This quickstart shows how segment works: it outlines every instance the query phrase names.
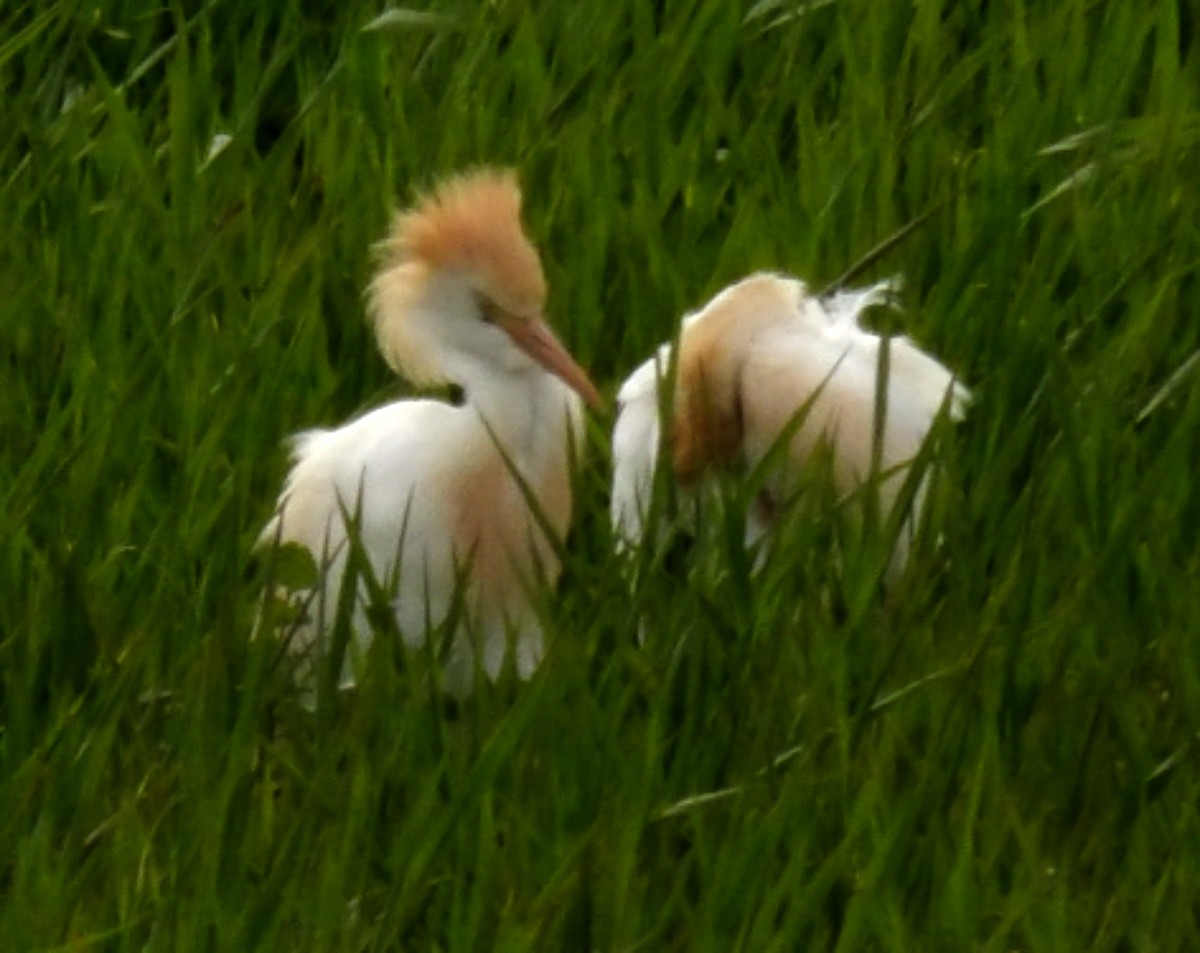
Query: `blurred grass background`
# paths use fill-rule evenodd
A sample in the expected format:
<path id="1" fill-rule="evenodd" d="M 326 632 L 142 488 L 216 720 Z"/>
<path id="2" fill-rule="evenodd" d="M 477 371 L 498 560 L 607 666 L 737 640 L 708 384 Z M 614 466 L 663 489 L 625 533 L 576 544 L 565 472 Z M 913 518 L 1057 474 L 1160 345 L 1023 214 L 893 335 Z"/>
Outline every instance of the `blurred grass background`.
<path id="1" fill-rule="evenodd" d="M 550 3 L 150 3 L 15 2 L 0 7 L 0 212 L 0 514 L 0 948 L 8 950 L 798 950 L 1200 949 L 1200 588 L 1197 542 L 1200 60 L 1193 3 L 686 0 Z M 905 273 L 905 312 L 881 318 L 953 365 L 978 392 L 969 420 L 948 438 L 934 529 L 898 599 L 878 596 L 869 559 L 830 559 L 829 528 L 816 512 L 753 578 L 729 518 L 714 519 L 678 576 L 646 558 L 636 572 L 610 554 L 603 420 L 597 422 L 565 584 L 546 610 L 556 641 L 547 665 L 529 685 L 492 687 L 455 711 L 437 703 L 387 645 L 361 690 L 312 716 L 298 706 L 268 644 L 248 640 L 262 573 L 249 552 L 284 474 L 283 436 L 405 393 L 374 352 L 361 296 L 390 211 L 440 175 L 480 161 L 517 166 L 551 283 L 550 320 L 608 391 L 674 329 L 680 313 L 751 268 L 784 268 L 822 285 L 894 230 L 932 209 L 932 217 L 866 277 Z"/>

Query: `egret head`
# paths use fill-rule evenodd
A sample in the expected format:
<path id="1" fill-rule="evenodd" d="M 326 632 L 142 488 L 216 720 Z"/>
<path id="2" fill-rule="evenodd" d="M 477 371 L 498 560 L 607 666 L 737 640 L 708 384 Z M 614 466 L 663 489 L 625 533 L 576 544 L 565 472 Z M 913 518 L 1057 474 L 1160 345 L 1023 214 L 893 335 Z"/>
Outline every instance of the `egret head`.
<path id="1" fill-rule="evenodd" d="M 546 283 L 539 256 L 521 223 L 521 193 L 514 173 L 504 170 L 482 169 L 447 179 L 396 217 L 389 237 L 383 245 L 383 261 L 370 289 L 370 306 L 381 351 L 391 366 L 417 383 L 453 382 L 470 389 L 472 376 L 482 372 L 518 374 L 541 367 L 557 376 L 596 406 L 601 399 L 585 373 L 564 350 L 542 319 L 546 296 Z"/>

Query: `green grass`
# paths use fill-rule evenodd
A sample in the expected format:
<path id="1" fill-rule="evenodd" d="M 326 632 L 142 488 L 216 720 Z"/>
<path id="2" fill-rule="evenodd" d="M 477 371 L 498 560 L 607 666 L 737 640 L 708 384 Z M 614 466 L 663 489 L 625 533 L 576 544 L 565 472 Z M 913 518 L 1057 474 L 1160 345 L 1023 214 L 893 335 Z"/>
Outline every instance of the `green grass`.
<path id="1" fill-rule="evenodd" d="M 1183 950 L 1200 948 L 1200 501 L 1193 485 L 1199 468 L 1200 20 L 1188 2 L 781 2 L 450 3 L 386 14 L 383 3 L 144 3 L 12 3 L 0 8 L 0 374 L 0 947 L 6 950 Z M 564 585 L 546 609 L 555 645 L 532 683 L 492 687 L 453 711 L 431 699 L 407 662 L 381 643 L 361 691 L 310 714 L 298 705 L 269 643 L 248 640 L 263 572 L 249 552 L 285 471 L 283 436 L 404 393 L 373 349 L 361 295 L 391 209 L 441 174 L 479 161 L 515 164 L 551 283 L 550 318 L 608 391 L 672 331 L 681 312 L 754 267 L 786 268 L 821 285 L 916 216 L 934 214 L 865 278 L 904 272 L 906 311 L 888 318 L 960 371 L 978 393 L 968 421 L 946 439 L 932 529 L 900 594 L 878 594 L 878 547 L 846 538 L 819 508 L 791 528 L 762 572 L 750 573 L 733 516 L 715 516 L 679 566 L 614 557 L 606 521 L 606 420 L 597 420 Z"/>

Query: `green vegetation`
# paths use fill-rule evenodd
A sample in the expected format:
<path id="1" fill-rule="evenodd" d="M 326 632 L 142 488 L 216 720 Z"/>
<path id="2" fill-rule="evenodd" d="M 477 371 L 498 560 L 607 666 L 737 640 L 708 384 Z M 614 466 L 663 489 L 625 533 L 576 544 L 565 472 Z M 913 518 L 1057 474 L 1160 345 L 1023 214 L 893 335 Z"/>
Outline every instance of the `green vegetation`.
<path id="1" fill-rule="evenodd" d="M 7 950 L 1200 950 L 1200 495 L 1200 320 L 1200 20 L 1189 2 L 782 2 L 445 3 L 421 11 L 368 4 L 92 2 L 0 6 L 0 375 L 0 948 Z M 674 329 L 681 312 L 752 268 L 785 268 L 822 285 L 911 219 L 933 214 L 864 278 L 905 274 L 904 313 L 878 316 L 957 368 L 978 393 L 968 421 L 946 437 L 932 524 L 901 592 L 879 592 L 879 547 L 840 530 L 816 501 L 759 573 L 751 573 L 733 517 L 717 513 L 683 559 L 615 558 L 606 521 L 607 420 L 596 419 L 564 585 L 546 608 L 552 656 L 530 684 L 491 686 L 455 710 L 431 697 L 415 661 L 380 642 L 364 685 L 311 714 L 300 707 L 268 641 L 249 638 L 265 570 L 250 553 L 284 473 L 286 433 L 343 418 L 404 391 L 374 351 L 361 296 L 391 209 L 442 173 L 481 161 L 516 165 L 551 284 L 550 320 L 608 391 Z"/>

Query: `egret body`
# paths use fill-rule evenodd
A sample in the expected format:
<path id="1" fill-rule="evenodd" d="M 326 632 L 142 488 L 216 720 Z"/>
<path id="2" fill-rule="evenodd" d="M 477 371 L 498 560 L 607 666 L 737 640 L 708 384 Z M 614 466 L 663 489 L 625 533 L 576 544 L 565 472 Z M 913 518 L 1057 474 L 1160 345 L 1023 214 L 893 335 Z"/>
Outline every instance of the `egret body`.
<path id="1" fill-rule="evenodd" d="M 570 440 L 581 437 L 581 399 L 599 406 L 598 391 L 542 320 L 547 288 L 539 258 L 521 225 L 519 188 L 512 173 L 484 170 L 448 180 L 396 218 L 368 298 L 378 344 L 389 365 L 416 384 L 458 384 L 464 394 L 461 406 L 434 399 L 403 399 L 376 409 L 334 430 L 310 430 L 294 438 L 292 468 L 262 540 L 299 543 L 312 553 L 321 569 L 320 582 L 291 638 L 294 651 L 313 654 L 326 645 L 350 551 L 346 516 L 350 517 L 373 575 L 387 591 L 399 631 L 409 647 L 421 646 L 456 604 L 461 611 L 444 670 L 444 687 L 458 696 L 470 692 L 477 666 L 495 678 L 511 648 L 518 674 L 529 677 L 543 655 L 543 636 L 535 606 L 538 583 L 553 583 L 559 571 L 552 535 L 563 540 L 571 523 Z M 367 588 L 359 585 L 349 662 L 361 655 L 372 634 L 363 607 Z M 353 682 L 352 665 L 343 668 L 343 684 Z"/>
<path id="2" fill-rule="evenodd" d="M 666 343 L 625 381 L 618 395 L 619 410 L 613 436 L 614 474 L 611 517 L 619 539 L 628 545 L 642 539 L 661 445 L 670 454 L 670 473 L 680 487 L 693 488 L 718 470 L 753 471 L 781 439 L 787 442 L 778 464 L 769 470 L 761 492 L 746 514 L 747 545 L 760 541 L 768 532 L 797 485 L 797 478 L 821 445 L 827 447 L 837 491 L 848 495 L 870 480 L 876 458 L 876 393 L 882 338 L 859 326 L 861 312 L 886 298 L 887 284 L 819 299 L 798 279 L 760 272 L 724 289 L 699 311 L 683 318 L 671 402 L 659 395 L 672 365 L 672 347 Z M 887 514 L 903 485 L 905 468 L 917 455 L 942 407 L 956 420 L 963 415 L 970 394 L 951 372 L 903 336 L 889 339 L 886 411 L 878 448 L 880 511 Z M 901 534 L 893 561 L 894 572 L 907 558 L 908 534 Z M 672 415 L 664 442 L 659 412 L 669 405 Z"/>

